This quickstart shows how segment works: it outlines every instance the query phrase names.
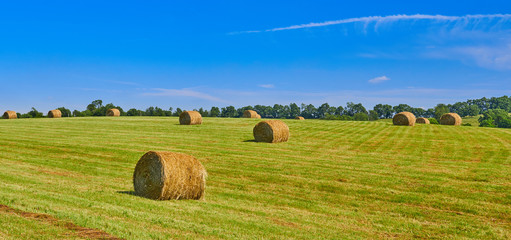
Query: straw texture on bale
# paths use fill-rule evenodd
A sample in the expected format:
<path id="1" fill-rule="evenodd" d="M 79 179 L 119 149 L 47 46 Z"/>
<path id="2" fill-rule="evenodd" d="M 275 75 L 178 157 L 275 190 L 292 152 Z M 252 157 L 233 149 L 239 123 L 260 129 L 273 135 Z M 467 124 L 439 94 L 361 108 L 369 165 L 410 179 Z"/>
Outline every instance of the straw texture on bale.
<path id="1" fill-rule="evenodd" d="M 108 109 L 106 115 L 109 116 L 113 116 L 115 117 L 120 116 L 120 111 L 118 109 L 112 108 L 113 109 Z"/>
<path id="2" fill-rule="evenodd" d="M 179 121 L 181 125 L 198 125 L 202 124 L 202 117 L 200 113 L 196 111 L 184 111 L 180 114 L 179 119 Z"/>
<path id="3" fill-rule="evenodd" d="M 60 110 L 56 109 L 57 110 L 52 110 L 48 112 L 48 117 L 51 118 L 60 118 L 62 115 Z"/>
<path id="4" fill-rule="evenodd" d="M 288 141 L 290 135 L 288 126 L 283 122 L 279 120 L 269 120 L 263 121 L 258 123 L 253 129 L 253 134 L 256 142 L 261 142 L 276 143 L 280 142 L 284 142 Z"/>
<path id="5" fill-rule="evenodd" d="M 7 111 L 3 114 L 3 118 L 6 119 L 16 119 L 17 117 L 17 115 L 15 111 Z"/>
<path id="6" fill-rule="evenodd" d="M 421 117 L 419 118 L 417 118 L 416 123 L 423 124 L 430 124 L 430 123 L 429 119 Z"/>
<path id="7" fill-rule="evenodd" d="M 410 126 L 414 126 L 416 122 L 416 118 L 413 113 L 409 112 L 400 112 L 393 117 L 393 124 L 396 125 Z"/>
<path id="8" fill-rule="evenodd" d="M 207 174 L 206 170 L 203 166 L 195 157 L 181 153 L 165 152 L 160 152 L 150 151 L 143 155 L 137 163 L 133 176 L 133 182 L 136 195 L 151 199 L 160 200 L 200 199 L 204 196 Z"/>
<path id="9" fill-rule="evenodd" d="M 261 117 L 256 111 L 252 110 L 245 110 L 243 114 L 243 118 L 261 118 Z"/>
<path id="10" fill-rule="evenodd" d="M 298 116 L 294 118 L 297 120 L 304 120 L 304 117 Z"/>
<path id="11" fill-rule="evenodd" d="M 442 115 L 440 119 L 440 124 L 443 125 L 451 125 L 458 126 L 462 124 L 462 118 L 456 113 L 447 113 L 443 115 Z"/>

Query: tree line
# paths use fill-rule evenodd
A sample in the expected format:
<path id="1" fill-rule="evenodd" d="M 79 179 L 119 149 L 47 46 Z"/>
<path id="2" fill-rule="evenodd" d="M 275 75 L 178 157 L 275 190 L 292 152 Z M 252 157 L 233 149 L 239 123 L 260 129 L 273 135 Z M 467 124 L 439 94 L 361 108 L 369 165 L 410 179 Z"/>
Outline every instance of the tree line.
<path id="1" fill-rule="evenodd" d="M 272 106 L 259 105 L 236 108 L 234 106 L 218 107 L 211 107 L 211 109 L 192 109 L 207 117 L 218 117 L 237 118 L 242 117 L 245 110 L 255 110 L 264 118 L 293 118 L 300 116 L 309 119 L 372 121 L 380 119 L 388 119 L 393 117 L 397 113 L 405 111 L 412 112 L 415 116 L 439 120 L 442 115 L 449 112 L 458 113 L 461 117 L 483 115 L 480 119 L 481 126 L 490 127 L 506 127 L 510 120 L 508 112 L 511 112 L 511 97 L 506 96 L 498 97 L 474 99 L 452 104 L 438 104 L 433 108 L 426 109 L 412 107 L 406 104 L 401 104 L 394 106 L 387 104 L 378 104 L 374 106 L 372 110 L 368 110 L 360 103 L 349 102 L 344 106 L 330 106 L 327 102 L 317 107 L 311 104 L 300 104 L 292 103 L 288 105 L 275 104 Z M 58 108 L 62 113 L 62 117 L 72 117 L 105 116 L 108 109 L 113 108 L 117 108 L 121 112 L 121 116 L 179 116 L 183 110 L 179 107 L 174 110 L 172 107 L 166 110 L 158 107 L 150 107 L 144 110 L 132 108 L 126 111 L 121 107 L 111 103 L 104 105 L 102 100 L 94 100 L 82 111 L 76 110 L 72 111 L 64 107 Z M 39 112 L 34 108 L 30 112 L 23 114 L 18 113 L 18 117 L 25 118 L 43 117 L 43 113 Z"/>

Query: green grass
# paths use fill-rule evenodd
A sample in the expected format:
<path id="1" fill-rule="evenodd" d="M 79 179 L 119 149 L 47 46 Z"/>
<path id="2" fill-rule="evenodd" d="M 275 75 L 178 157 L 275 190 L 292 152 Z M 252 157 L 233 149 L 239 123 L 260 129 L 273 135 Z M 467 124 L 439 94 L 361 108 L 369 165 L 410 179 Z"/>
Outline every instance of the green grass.
<path id="1" fill-rule="evenodd" d="M 252 128 L 259 120 L 205 118 L 201 126 L 179 126 L 175 117 L 125 117 L 113 118 L 92 118 L 32 119 L 0 120 L 0 203 L 24 211 L 47 214 L 84 227 L 101 229 L 115 236 L 130 239 L 208 238 L 247 239 L 311 239 L 412 238 L 511 239 L 511 129 L 422 125 L 411 127 L 392 126 L 389 122 L 364 122 L 307 120 L 303 121 L 285 120 L 291 131 L 290 142 L 274 144 L 252 142 Z M 139 158 L 149 150 L 174 151 L 195 155 L 203 164 L 209 173 L 205 199 L 200 201 L 155 201 L 131 195 L 133 170 Z M 0 238 L 17 238 L 21 236 L 51 239 L 61 237 L 68 230 L 2 213 L 0 217 Z"/>

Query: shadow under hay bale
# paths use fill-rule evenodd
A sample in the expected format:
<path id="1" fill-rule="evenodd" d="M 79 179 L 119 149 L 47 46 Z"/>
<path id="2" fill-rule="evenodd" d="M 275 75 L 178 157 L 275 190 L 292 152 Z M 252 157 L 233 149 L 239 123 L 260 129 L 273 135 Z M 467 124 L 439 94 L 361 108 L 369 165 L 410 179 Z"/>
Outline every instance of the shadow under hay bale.
<path id="1" fill-rule="evenodd" d="M 106 113 L 106 116 L 109 116 L 116 117 L 120 116 L 120 111 L 118 109 L 112 108 L 113 109 L 108 109 Z"/>
<path id="2" fill-rule="evenodd" d="M 151 199 L 159 200 L 200 199 L 204 196 L 206 183 L 207 173 L 204 167 L 195 157 L 181 153 L 165 152 L 160 152 L 150 151 L 143 155 L 137 163 L 133 176 L 133 182 L 136 195 Z"/>
<path id="3" fill-rule="evenodd" d="M 3 118 L 6 119 L 16 119 L 17 117 L 17 115 L 15 111 L 6 111 L 5 113 L 4 111 Z"/>
<path id="4" fill-rule="evenodd" d="M 57 110 L 52 110 L 48 112 L 48 118 L 61 118 L 62 114 L 60 110 L 56 109 Z"/>
<path id="5" fill-rule="evenodd" d="M 443 125 L 449 125 L 460 126 L 462 123 L 462 118 L 456 113 L 447 113 L 443 115 L 442 115 L 440 119 L 440 124 Z"/>
<path id="6" fill-rule="evenodd" d="M 279 120 L 268 120 L 257 123 L 253 130 L 253 134 L 256 142 L 261 142 L 276 143 L 280 142 L 284 142 L 288 141 L 289 137 L 289 129 L 287 125 L 283 122 Z"/>
<path id="7" fill-rule="evenodd" d="M 179 119 L 180 125 L 198 125 L 202 124 L 202 117 L 200 113 L 196 111 L 184 111 L 180 114 Z"/>
<path id="8" fill-rule="evenodd" d="M 409 112 L 400 112 L 393 117 L 393 123 L 394 125 L 409 126 L 414 126 L 416 121 L 416 118 L 413 113 Z"/>
<path id="9" fill-rule="evenodd" d="M 261 117 L 256 111 L 252 110 L 245 110 L 243 114 L 243 118 L 256 118 L 260 119 Z"/>
<path id="10" fill-rule="evenodd" d="M 421 117 L 422 118 L 417 118 L 416 123 L 421 124 L 430 124 L 430 123 L 429 119 Z"/>
<path id="11" fill-rule="evenodd" d="M 294 118 L 297 120 L 305 120 L 304 117 L 298 116 Z"/>

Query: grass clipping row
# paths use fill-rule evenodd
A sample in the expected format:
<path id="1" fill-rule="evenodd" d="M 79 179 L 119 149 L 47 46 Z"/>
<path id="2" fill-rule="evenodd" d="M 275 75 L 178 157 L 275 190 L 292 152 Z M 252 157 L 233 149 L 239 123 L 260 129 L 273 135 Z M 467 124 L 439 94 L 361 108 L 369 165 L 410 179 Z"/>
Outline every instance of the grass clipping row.
<path id="1" fill-rule="evenodd" d="M 200 113 L 196 111 L 184 111 L 180 114 L 179 119 L 179 121 L 181 125 L 198 125 L 202 124 L 202 117 Z"/>
<path id="2" fill-rule="evenodd" d="M 136 165 L 133 177 L 133 182 L 136 195 L 151 199 L 160 200 L 168 200 L 191 199 L 197 200 L 203 198 L 206 184 L 207 173 L 204 167 L 195 157 L 181 153 L 165 152 L 160 152 L 150 151 L 142 156 Z"/>
<path id="3" fill-rule="evenodd" d="M 416 122 L 416 118 L 414 114 L 410 112 L 400 112 L 393 117 L 393 124 L 395 125 L 410 126 L 414 126 Z"/>
<path id="4" fill-rule="evenodd" d="M 120 116 L 120 111 L 118 109 L 114 108 L 110 109 L 108 109 L 106 113 L 106 117 L 107 116 L 117 117 Z"/>
<path id="5" fill-rule="evenodd" d="M 62 114 L 60 110 L 56 109 L 57 110 L 52 110 L 48 112 L 48 117 L 51 118 L 61 118 Z"/>
<path id="6" fill-rule="evenodd" d="M 451 125 L 458 126 L 462 124 L 462 118 L 456 113 L 447 113 L 443 115 L 442 115 L 440 119 L 440 124 L 443 125 Z"/>
<path id="7" fill-rule="evenodd" d="M 421 124 L 430 124 L 430 123 L 429 119 L 421 117 L 419 118 L 417 118 L 416 123 Z"/>
<path id="8" fill-rule="evenodd" d="M 252 110 L 245 110 L 243 114 L 243 118 L 253 118 L 260 119 L 261 117 L 256 111 Z"/>
<path id="9" fill-rule="evenodd" d="M 284 142 L 288 141 L 290 135 L 288 126 L 283 122 L 279 120 L 267 120 L 258 123 L 253 129 L 253 134 L 256 142 L 261 142 L 276 143 L 280 142 Z"/>
<path id="10" fill-rule="evenodd" d="M 15 111 L 6 111 L 5 113 L 4 111 L 3 118 L 6 119 L 16 119 L 17 117 L 17 115 Z"/>

